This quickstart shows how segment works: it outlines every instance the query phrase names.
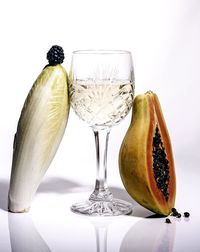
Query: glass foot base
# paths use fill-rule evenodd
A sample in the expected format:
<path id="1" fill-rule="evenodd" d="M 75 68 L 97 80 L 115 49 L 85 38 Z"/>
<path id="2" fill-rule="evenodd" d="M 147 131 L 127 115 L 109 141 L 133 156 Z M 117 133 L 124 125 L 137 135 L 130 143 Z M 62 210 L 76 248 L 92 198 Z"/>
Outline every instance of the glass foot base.
<path id="1" fill-rule="evenodd" d="M 125 201 L 118 199 L 113 198 L 112 201 L 97 201 L 89 200 L 81 202 L 75 203 L 76 204 L 72 205 L 71 210 L 76 213 L 88 215 L 93 216 L 113 216 L 130 214 L 132 210 L 132 205 L 129 203 Z"/>

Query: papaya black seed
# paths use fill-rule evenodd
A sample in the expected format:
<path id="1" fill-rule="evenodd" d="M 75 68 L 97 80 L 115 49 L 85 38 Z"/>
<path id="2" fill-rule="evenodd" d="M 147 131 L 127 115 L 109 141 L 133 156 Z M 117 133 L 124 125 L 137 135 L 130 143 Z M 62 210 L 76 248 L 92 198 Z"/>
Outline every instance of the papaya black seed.
<path id="1" fill-rule="evenodd" d="M 164 162 L 166 165 L 170 162 L 166 159 L 165 158 Z"/>
<path id="2" fill-rule="evenodd" d="M 171 210 L 172 214 L 173 212 L 177 212 L 176 208 L 172 208 Z"/>
<path id="3" fill-rule="evenodd" d="M 166 218 L 165 222 L 169 224 L 170 223 L 171 223 L 170 219 L 168 218 Z"/>
<path id="4" fill-rule="evenodd" d="M 178 212 L 176 211 L 175 210 L 172 214 L 172 216 L 176 216 L 174 217 L 178 216 Z"/>
<path id="5" fill-rule="evenodd" d="M 158 126 L 156 126 L 155 133 L 153 139 L 153 149 L 152 153 L 153 159 L 153 165 L 154 177 L 158 188 L 163 194 L 167 202 L 168 198 L 169 200 L 169 196 L 168 187 L 170 178 L 169 173 L 169 162 L 166 157 L 165 149 L 162 141 Z"/>
<path id="6" fill-rule="evenodd" d="M 184 212 L 184 217 L 188 218 L 190 215 L 190 213 L 188 212 Z"/>
<path id="7" fill-rule="evenodd" d="M 176 217 L 179 218 L 181 218 L 181 214 L 179 212 Z"/>
<path id="8" fill-rule="evenodd" d="M 167 186 L 165 185 L 162 189 L 162 190 L 166 195 L 167 193 Z"/>
<path id="9" fill-rule="evenodd" d="M 157 145 L 161 144 L 160 143 L 160 141 L 156 138 L 154 138 L 153 141 L 154 146 Z"/>

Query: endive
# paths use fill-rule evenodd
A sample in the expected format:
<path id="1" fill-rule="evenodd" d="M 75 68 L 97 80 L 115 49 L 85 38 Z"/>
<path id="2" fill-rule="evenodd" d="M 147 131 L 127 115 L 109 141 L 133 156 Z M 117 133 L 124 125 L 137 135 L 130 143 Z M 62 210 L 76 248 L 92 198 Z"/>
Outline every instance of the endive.
<path id="1" fill-rule="evenodd" d="M 60 63 L 63 63 L 64 55 L 62 48 L 58 46 L 53 46 L 48 53 L 47 56 L 49 63 L 43 70 L 34 83 L 25 101 L 18 124 L 17 131 L 14 138 L 13 155 L 11 176 L 9 193 L 8 198 L 8 209 L 12 212 L 23 212 L 28 211 L 33 197 L 60 144 L 62 138 L 65 130 L 69 112 L 69 105 L 67 75 L 65 70 Z"/>

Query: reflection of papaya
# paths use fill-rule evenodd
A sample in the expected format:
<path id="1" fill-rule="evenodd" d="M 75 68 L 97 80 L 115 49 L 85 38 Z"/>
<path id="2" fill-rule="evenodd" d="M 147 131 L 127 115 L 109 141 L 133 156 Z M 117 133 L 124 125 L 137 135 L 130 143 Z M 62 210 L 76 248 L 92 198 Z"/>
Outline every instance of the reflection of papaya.
<path id="1" fill-rule="evenodd" d="M 163 219 L 145 219 L 138 222 L 132 226 L 125 236 L 121 244 L 120 251 L 121 252 L 159 252 L 163 251 L 165 252 L 169 252 L 173 251 L 174 240 L 175 236 L 175 230 L 176 226 L 175 222 L 174 222 L 170 224 L 166 224 Z"/>
<path id="2" fill-rule="evenodd" d="M 10 237 L 11 248 L 12 252 L 51 252 L 51 251 L 48 246 L 40 235 L 38 231 L 36 229 L 30 217 L 27 214 L 19 215 L 9 213 L 8 216 L 9 229 Z"/>
<path id="3" fill-rule="evenodd" d="M 173 157 L 172 149 L 169 136 L 158 98 L 156 94 L 150 91 L 143 95 L 139 95 L 134 99 L 132 120 L 121 147 L 119 158 L 120 173 L 124 185 L 129 194 L 140 204 L 154 212 L 163 215 L 169 215 L 173 206 L 174 206 L 176 190 L 176 182 Z"/>

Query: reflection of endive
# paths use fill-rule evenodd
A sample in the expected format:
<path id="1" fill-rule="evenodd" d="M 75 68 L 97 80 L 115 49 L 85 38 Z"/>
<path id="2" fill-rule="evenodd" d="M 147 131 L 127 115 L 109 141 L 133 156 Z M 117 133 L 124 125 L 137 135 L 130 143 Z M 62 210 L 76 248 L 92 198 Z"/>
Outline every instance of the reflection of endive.
<path id="1" fill-rule="evenodd" d="M 63 58 L 60 62 L 51 60 L 38 77 L 29 93 L 24 104 L 18 124 L 17 131 L 15 135 L 12 168 L 9 195 L 8 207 L 11 212 L 27 212 L 30 206 L 31 200 L 39 185 L 43 176 L 48 168 L 57 150 L 65 130 L 68 117 L 69 109 L 67 78 L 67 74 L 64 68 L 59 63 L 63 62 L 64 55 L 61 47 L 56 46 L 56 48 L 60 48 Z M 58 50 L 56 53 L 56 60 L 60 56 Z"/>
<path id="2" fill-rule="evenodd" d="M 21 215 L 17 215 L 10 213 L 9 212 L 8 218 L 9 226 L 10 240 L 12 252 L 49 252 L 51 251 L 48 246 L 38 232 L 35 227 L 30 218 L 27 214 Z"/>
<path id="3" fill-rule="evenodd" d="M 144 252 L 148 251 L 149 252 L 158 252 L 162 251 L 169 252 L 173 251 L 173 248 L 175 236 L 175 229 L 176 225 L 174 220 L 172 223 L 168 224 L 165 223 L 165 219 L 161 218 L 162 219 L 145 219 L 138 222 L 132 226 L 125 236 L 121 244 L 120 251 L 121 252 L 130 252 L 135 251 Z"/>

